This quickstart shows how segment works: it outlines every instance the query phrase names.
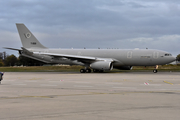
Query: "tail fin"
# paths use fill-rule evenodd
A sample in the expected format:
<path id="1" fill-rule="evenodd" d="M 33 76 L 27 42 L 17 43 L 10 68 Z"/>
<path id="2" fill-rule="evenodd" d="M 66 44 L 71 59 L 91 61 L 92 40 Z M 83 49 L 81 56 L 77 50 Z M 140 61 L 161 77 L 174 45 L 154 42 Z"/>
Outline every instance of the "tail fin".
<path id="1" fill-rule="evenodd" d="M 24 24 L 21 24 L 17 23 L 16 25 L 18 30 L 21 41 L 24 48 L 45 48 L 43 49 L 47 48 L 41 44 L 36 38 L 29 30 Z"/>

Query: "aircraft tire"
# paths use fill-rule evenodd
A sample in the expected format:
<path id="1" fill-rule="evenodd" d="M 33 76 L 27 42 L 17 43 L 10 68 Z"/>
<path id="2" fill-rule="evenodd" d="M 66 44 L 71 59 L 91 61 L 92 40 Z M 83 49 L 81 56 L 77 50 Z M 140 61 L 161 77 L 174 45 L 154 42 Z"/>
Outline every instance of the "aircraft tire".
<path id="1" fill-rule="evenodd" d="M 105 71 L 103 70 L 99 70 L 100 73 L 103 73 Z"/>
<path id="2" fill-rule="evenodd" d="M 155 69 L 154 68 L 153 73 L 157 73 L 158 71 L 159 70 Z"/>
<path id="3" fill-rule="evenodd" d="M 91 73 L 91 69 L 86 69 L 86 73 Z"/>
<path id="4" fill-rule="evenodd" d="M 85 73 L 87 71 L 84 69 L 80 69 L 80 73 Z"/>
<path id="5" fill-rule="evenodd" d="M 99 70 L 93 69 L 94 74 L 95 73 L 99 72 Z"/>

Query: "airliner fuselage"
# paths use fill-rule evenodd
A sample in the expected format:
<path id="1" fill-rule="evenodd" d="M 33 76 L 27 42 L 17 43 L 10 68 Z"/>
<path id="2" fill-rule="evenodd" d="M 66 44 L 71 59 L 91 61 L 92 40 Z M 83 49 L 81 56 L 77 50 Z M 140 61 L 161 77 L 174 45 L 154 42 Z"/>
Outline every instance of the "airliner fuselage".
<path id="1" fill-rule="evenodd" d="M 42 45 L 24 24 L 16 24 L 23 47 L 21 49 L 9 48 L 6 49 L 17 50 L 19 51 L 20 55 L 34 59 L 47 63 L 56 64 L 78 65 L 86 66 L 85 67 L 85 69 L 81 69 L 80 72 L 84 73 L 85 72 L 91 72 L 92 68 L 94 72 L 107 70 L 111 70 L 114 68 L 119 69 L 128 70 L 132 69 L 132 66 L 154 66 L 167 64 L 171 62 L 175 61 L 175 57 L 173 57 L 170 53 L 163 51 L 159 50 L 147 49 L 50 49 Z M 158 70 L 153 71 L 156 73 L 157 71 Z"/>

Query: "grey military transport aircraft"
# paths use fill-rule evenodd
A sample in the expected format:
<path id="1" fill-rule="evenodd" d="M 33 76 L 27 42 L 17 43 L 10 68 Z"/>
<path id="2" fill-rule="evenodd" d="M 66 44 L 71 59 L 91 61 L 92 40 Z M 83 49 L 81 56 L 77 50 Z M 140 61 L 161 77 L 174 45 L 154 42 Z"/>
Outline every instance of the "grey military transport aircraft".
<path id="1" fill-rule="evenodd" d="M 113 69 L 113 68 L 117 69 L 126 70 L 131 70 L 133 65 L 134 66 L 154 66 L 167 64 L 176 60 L 177 59 L 170 54 L 170 53 L 163 51 L 159 50 L 147 49 L 50 49 L 42 45 L 23 23 L 22 25 L 18 23 L 16 24 L 19 34 L 23 47 L 20 48 L 22 49 L 10 48 L 5 48 L 8 49 L 15 50 L 19 51 L 19 54 L 26 57 L 41 61 L 45 63 L 56 64 L 78 65 L 84 66 L 86 68 L 79 71 L 82 73 L 90 73 L 92 68 L 94 72 L 98 72 L 109 71 Z M 157 74 L 157 68 L 159 67 L 157 67 L 152 71 Z"/>

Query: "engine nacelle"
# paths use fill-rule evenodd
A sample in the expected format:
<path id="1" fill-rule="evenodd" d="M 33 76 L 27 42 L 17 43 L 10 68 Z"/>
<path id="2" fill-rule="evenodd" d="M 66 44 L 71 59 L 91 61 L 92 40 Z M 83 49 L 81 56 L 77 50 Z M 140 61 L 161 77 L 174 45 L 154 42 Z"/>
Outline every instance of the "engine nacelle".
<path id="1" fill-rule="evenodd" d="M 96 62 L 95 62 L 91 64 L 90 63 L 90 67 L 93 69 L 102 70 L 112 70 L 113 69 L 113 65 L 112 62 L 100 61 Z"/>

